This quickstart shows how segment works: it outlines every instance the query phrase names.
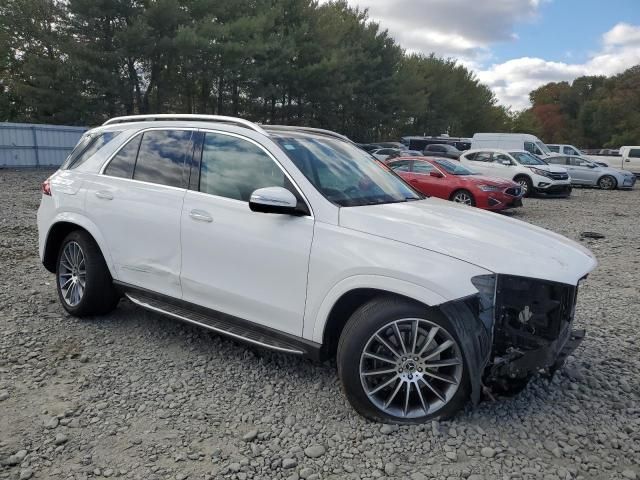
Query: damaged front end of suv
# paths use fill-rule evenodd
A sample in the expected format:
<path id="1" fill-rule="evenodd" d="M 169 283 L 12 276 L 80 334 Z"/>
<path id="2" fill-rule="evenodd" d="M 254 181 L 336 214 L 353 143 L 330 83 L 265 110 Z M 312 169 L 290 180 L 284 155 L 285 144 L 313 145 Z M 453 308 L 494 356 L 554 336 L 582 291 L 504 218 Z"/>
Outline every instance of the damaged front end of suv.
<path id="1" fill-rule="evenodd" d="M 480 401 L 482 391 L 488 394 L 514 394 L 523 389 L 531 377 L 537 373 L 545 375 L 550 379 L 585 337 L 585 331 L 573 329 L 573 323 L 578 287 L 558 282 L 511 275 L 482 275 L 471 280 L 479 293 L 462 301 L 448 303 L 442 306 L 443 312 L 453 324 L 468 351 L 473 403 Z M 470 322 L 470 316 L 476 317 Z"/>

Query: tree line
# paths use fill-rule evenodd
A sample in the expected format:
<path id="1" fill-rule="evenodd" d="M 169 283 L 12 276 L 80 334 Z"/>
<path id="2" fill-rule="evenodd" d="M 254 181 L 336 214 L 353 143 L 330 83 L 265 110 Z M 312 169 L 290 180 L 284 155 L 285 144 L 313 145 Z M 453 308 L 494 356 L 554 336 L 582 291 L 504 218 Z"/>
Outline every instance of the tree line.
<path id="1" fill-rule="evenodd" d="M 497 105 L 494 94 L 468 70 L 452 60 L 406 53 L 378 24 L 367 19 L 367 13 L 339 0 L 323 4 L 310 0 L 4 0 L 0 7 L 0 120 L 95 126 L 111 116 L 144 113 L 199 113 L 241 116 L 261 123 L 306 125 L 334 129 L 362 142 L 397 137 L 402 134 L 433 134 L 470 135 L 479 130 L 505 130 L 510 120 L 506 109 Z"/>
<path id="2" fill-rule="evenodd" d="M 516 115 L 511 129 L 535 134 L 548 143 L 562 143 L 573 144 L 582 148 L 619 147 L 623 145 L 640 145 L 640 65 L 636 65 L 619 74 L 608 78 L 603 76 L 585 76 L 577 78 L 570 84 L 566 82 L 552 82 L 538 88 L 530 93 L 532 107 Z"/>

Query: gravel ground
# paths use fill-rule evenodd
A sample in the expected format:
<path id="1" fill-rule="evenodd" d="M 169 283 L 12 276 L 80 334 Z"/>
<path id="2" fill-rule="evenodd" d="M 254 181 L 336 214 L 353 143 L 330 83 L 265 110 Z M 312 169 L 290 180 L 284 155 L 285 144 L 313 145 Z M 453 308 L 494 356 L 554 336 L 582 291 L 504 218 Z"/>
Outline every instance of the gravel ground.
<path id="1" fill-rule="evenodd" d="M 340 390 L 334 363 L 316 364 L 303 359 L 257 350 L 122 302 L 117 310 L 105 317 L 80 320 L 68 317 L 57 302 L 53 277 L 39 264 L 35 216 L 40 196 L 38 187 L 49 171 L 2 171 L 0 180 L 0 479 L 79 479 L 113 477 L 140 479 L 342 479 L 387 478 L 419 480 L 427 478 L 508 479 L 634 479 L 640 476 L 640 342 L 638 312 L 640 301 L 640 190 L 626 192 L 577 189 L 571 199 L 530 199 L 511 216 L 552 229 L 578 241 L 583 231 L 603 232 L 605 239 L 583 241 L 595 252 L 601 264 L 582 287 L 577 310 L 577 324 L 587 328 L 587 338 L 551 384 L 537 378 L 517 397 L 485 402 L 475 409 L 469 408 L 451 421 L 399 427 L 369 423 L 351 410 Z"/>

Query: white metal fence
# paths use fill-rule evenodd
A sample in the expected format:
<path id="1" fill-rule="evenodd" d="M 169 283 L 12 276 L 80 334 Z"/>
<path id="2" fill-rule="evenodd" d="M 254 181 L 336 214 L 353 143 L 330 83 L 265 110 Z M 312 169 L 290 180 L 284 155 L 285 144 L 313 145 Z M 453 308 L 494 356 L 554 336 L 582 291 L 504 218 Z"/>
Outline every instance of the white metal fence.
<path id="1" fill-rule="evenodd" d="M 83 127 L 65 126 L 38 124 L 8 123 L 0 123 L 0 167 L 24 167 L 57 166 L 61 165 L 87 128 Z"/>

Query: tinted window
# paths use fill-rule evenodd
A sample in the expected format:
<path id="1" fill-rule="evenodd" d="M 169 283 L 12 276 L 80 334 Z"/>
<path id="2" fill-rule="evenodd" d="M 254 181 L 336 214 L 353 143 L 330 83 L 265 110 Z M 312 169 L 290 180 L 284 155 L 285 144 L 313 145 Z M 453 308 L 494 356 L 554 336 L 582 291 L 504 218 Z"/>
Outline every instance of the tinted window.
<path id="1" fill-rule="evenodd" d="M 474 175 L 475 173 L 464 166 L 458 162 L 451 161 L 443 159 L 441 160 L 439 159 L 434 161 L 436 164 L 447 172 L 456 175 Z"/>
<path id="2" fill-rule="evenodd" d="M 532 165 L 546 165 L 546 163 L 534 155 L 527 152 L 521 152 L 518 151 L 514 152 L 509 152 L 520 164 L 529 166 Z"/>
<path id="3" fill-rule="evenodd" d="M 103 174 L 110 176 L 131 179 L 133 174 L 137 154 L 141 139 L 140 134 L 127 143 L 112 159 L 106 168 Z"/>
<path id="4" fill-rule="evenodd" d="M 491 162 L 491 158 L 492 156 L 491 152 L 477 152 L 473 158 L 472 160 L 474 161 L 481 162 Z"/>
<path id="5" fill-rule="evenodd" d="M 583 159 L 572 157 L 574 158 L 568 158 L 569 162 L 570 165 L 575 166 L 587 166 L 591 163 Z"/>
<path id="6" fill-rule="evenodd" d="M 508 165 L 511 165 L 512 163 L 511 159 L 506 155 L 502 154 L 494 154 L 493 158 L 493 162 L 496 163 Z"/>
<path id="7" fill-rule="evenodd" d="M 409 161 L 398 161 L 389 165 L 390 168 L 395 171 L 404 172 L 408 172 L 410 169 L 411 162 Z"/>
<path id="8" fill-rule="evenodd" d="M 640 149 L 630 149 L 629 156 L 629 157 L 636 158 L 640 158 Z"/>
<path id="9" fill-rule="evenodd" d="M 443 146 L 439 145 L 431 145 L 426 148 L 430 151 L 439 152 L 445 152 L 446 150 L 447 149 Z"/>
<path id="10" fill-rule="evenodd" d="M 556 145 L 547 145 L 550 151 L 558 153 L 560 152 L 560 146 Z"/>
<path id="11" fill-rule="evenodd" d="M 202 156 L 200 182 L 200 191 L 205 193 L 248 202 L 253 191 L 260 188 L 278 186 L 288 188 L 288 182 L 283 172 L 275 162 L 260 148 L 248 141 L 231 136 L 206 132 Z"/>
<path id="12" fill-rule="evenodd" d="M 424 174 L 428 174 L 432 171 L 434 171 L 434 167 L 430 164 L 427 162 L 416 162 L 414 163 L 413 172 L 416 173 Z"/>
<path id="13" fill-rule="evenodd" d="M 574 155 L 578 153 L 573 148 L 565 146 L 564 148 L 563 146 L 563 153 L 567 155 Z"/>
<path id="14" fill-rule="evenodd" d="M 110 131 L 95 135 L 87 135 L 80 140 L 61 168 L 64 169 L 72 169 L 78 167 L 118 135 L 121 131 Z"/>
<path id="15" fill-rule="evenodd" d="M 524 149 L 529 152 L 532 153 L 536 153 L 536 148 L 533 142 L 524 142 Z"/>
<path id="16" fill-rule="evenodd" d="M 473 153 L 465 154 L 465 158 L 469 160 L 474 160 L 476 155 L 476 152 L 471 152 Z"/>
<path id="17" fill-rule="evenodd" d="M 177 130 L 159 130 L 145 132 L 142 137 L 133 178 L 142 181 L 176 187 L 184 187 L 183 176 L 183 167 L 190 145 L 191 131 Z"/>

